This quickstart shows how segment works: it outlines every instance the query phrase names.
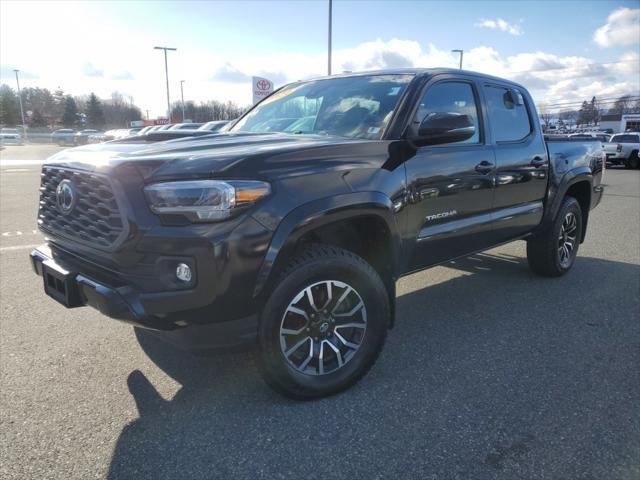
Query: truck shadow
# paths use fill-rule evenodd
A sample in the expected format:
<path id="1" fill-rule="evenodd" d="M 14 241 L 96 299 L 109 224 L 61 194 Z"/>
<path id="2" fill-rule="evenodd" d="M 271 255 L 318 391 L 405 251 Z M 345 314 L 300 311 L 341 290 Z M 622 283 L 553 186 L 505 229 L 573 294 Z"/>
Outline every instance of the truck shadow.
<path id="1" fill-rule="evenodd" d="M 109 479 L 214 478 L 406 478 L 452 478 L 509 478 L 510 472 L 529 479 L 547 461 L 560 466 L 556 478 L 578 478 L 581 459 L 597 458 L 600 444 L 590 433 L 596 418 L 601 424 L 598 429 L 617 429 L 619 440 L 609 439 L 623 456 L 616 460 L 624 466 L 624 451 L 633 459 L 628 437 L 636 427 L 629 423 L 629 432 L 620 431 L 621 418 L 632 418 L 640 382 L 632 367 L 639 362 L 637 315 L 640 271 L 637 265 L 580 257 L 569 276 L 549 280 L 532 275 L 521 257 L 481 253 L 447 264 L 457 276 L 441 283 L 429 283 L 430 271 L 422 272 L 416 283 L 428 286 L 398 297 L 396 325 L 375 368 L 360 383 L 343 394 L 312 402 L 291 402 L 271 392 L 259 379 L 250 352 L 202 357 L 174 351 L 152 336 L 139 331 L 138 342 L 152 361 L 182 386 L 173 398 L 165 401 L 141 371 L 133 371 L 126 380 L 140 416 L 124 428 L 116 444 L 108 474 Z M 569 447 L 559 439 L 568 434 L 574 439 Z M 614 466 L 602 463 L 602 474 L 609 474 Z M 580 457 L 573 463 L 560 460 L 573 455 Z"/>

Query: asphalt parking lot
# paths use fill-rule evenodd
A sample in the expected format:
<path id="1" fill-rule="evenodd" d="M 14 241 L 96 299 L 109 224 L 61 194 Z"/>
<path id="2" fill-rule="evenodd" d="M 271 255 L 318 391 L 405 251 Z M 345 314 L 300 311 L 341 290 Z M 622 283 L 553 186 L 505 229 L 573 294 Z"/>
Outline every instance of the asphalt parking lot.
<path id="1" fill-rule="evenodd" d="M 534 276 L 527 268 L 522 241 L 404 278 L 398 285 L 397 323 L 376 366 L 358 385 L 339 396 L 301 404 L 273 394 L 260 379 L 249 352 L 200 356 L 178 353 L 88 308 L 67 310 L 45 297 L 40 280 L 30 269 L 27 253 L 43 239 L 35 229 L 39 176 L 38 165 L 7 160 L 38 160 L 58 149 L 26 146 L 0 150 L 0 376 L 0 477 L 4 479 L 80 479 L 272 478 L 542 479 L 579 480 L 640 479 L 640 171 L 607 169 L 605 198 L 590 218 L 589 230 L 575 267 L 566 277 L 551 280 Z"/>

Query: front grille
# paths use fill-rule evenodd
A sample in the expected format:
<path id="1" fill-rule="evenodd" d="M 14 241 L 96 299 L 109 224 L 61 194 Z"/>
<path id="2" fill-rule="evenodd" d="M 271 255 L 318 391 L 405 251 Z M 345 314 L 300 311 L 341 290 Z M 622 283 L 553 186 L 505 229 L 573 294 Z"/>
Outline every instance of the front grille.
<path id="1" fill-rule="evenodd" d="M 44 166 L 41 175 L 40 199 L 38 217 L 38 224 L 43 231 L 98 248 L 107 249 L 115 247 L 126 234 L 124 221 L 110 181 L 107 177 L 93 173 L 83 172 L 61 168 Z M 58 185 L 65 180 L 70 181 L 75 196 L 73 206 L 68 212 L 64 213 L 59 206 L 57 191 Z"/>

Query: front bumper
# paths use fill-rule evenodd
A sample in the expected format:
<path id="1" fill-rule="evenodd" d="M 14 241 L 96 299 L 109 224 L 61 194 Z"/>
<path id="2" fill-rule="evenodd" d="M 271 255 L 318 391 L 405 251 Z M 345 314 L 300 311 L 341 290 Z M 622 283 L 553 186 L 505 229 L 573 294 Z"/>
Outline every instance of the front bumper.
<path id="1" fill-rule="evenodd" d="M 164 321 L 147 313 L 141 303 L 141 294 L 129 286 L 114 287 L 100 282 L 79 272 L 76 266 L 54 258 L 49 245 L 43 245 L 32 251 L 30 255 L 34 272 L 43 278 L 46 293 L 55 300 L 69 308 L 88 306 L 95 308 L 108 317 L 146 327 L 163 330 L 170 330 L 179 327 L 173 323 Z M 169 295 L 175 292 L 164 294 Z"/>
<path id="2" fill-rule="evenodd" d="M 224 348 L 247 344 L 255 340 L 257 329 L 257 314 L 233 320 L 214 322 L 202 325 L 194 325 L 176 319 L 175 315 L 162 316 L 150 314 L 144 306 L 149 299 L 170 303 L 185 292 L 176 291 L 148 294 L 137 291 L 132 286 L 115 286 L 106 284 L 78 271 L 74 264 L 55 258 L 50 247 L 45 244 L 32 251 L 30 256 L 34 272 L 43 278 L 45 292 L 51 297 L 68 308 L 87 306 L 93 307 L 108 317 L 158 332 L 163 339 L 181 348 L 190 349 Z"/>

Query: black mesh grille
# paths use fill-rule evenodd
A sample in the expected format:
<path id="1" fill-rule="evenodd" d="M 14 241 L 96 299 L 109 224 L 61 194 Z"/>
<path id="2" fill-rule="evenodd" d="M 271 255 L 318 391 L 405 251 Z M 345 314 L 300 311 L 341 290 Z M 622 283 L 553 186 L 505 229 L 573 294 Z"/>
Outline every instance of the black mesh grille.
<path id="1" fill-rule="evenodd" d="M 40 200 L 38 218 L 39 226 L 46 232 L 83 243 L 88 243 L 93 247 L 109 248 L 114 247 L 125 233 L 125 227 L 112 186 L 108 178 L 94 173 L 81 172 L 53 167 L 44 167 L 41 174 Z M 58 207 L 56 189 L 63 180 L 69 180 L 73 185 L 73 189 L 77 197 L 74 205 L 70 212 L 63 214 Z"/>

